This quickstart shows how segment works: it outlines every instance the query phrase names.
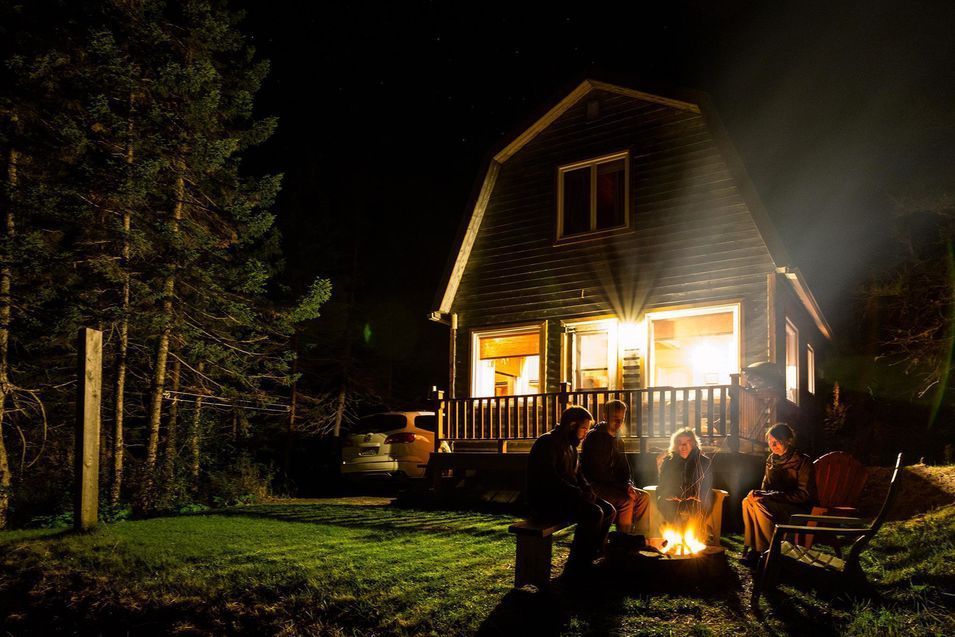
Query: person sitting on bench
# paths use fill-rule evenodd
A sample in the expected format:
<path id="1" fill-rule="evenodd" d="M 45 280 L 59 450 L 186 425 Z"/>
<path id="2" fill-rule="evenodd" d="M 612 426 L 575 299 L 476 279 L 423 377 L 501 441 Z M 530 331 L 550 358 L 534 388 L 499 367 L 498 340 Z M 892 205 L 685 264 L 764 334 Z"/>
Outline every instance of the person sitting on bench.
<path id="1" fill-rule="evenodd" d="M 528 458 L 526 495 L 532 519 L 573 520 L 577 525 L 564 574 L 573 575 L 588 571 L 593 565 L 593 560 L 599 557 L 616 511 L 611 504 L 597 497 L 588 482 L 579 471 L 577 447 L 586 435 L 593 421 L 592 415 L 584 407 L 572 406 L 563 411 L 557 428 L 540 436 L 533 445 Z"/>
<path id="2" fill-rule="evenodd" d="M 646 492 L 636 488 L 632 481 L 630 466 L 625 453 L 619 434 L 627 413 L 627 404 L 619 400 L 610 400 L 603 405 L 605 421 L 598 423 L 587 435 L 582 444 L 580 457 L 582 473 L 591 485 L 597 497 L 611 503 L 616 511 L 615 523 L 619 532 L 632 533 L 634 528 L 646 513 L 650 500 Z"/>

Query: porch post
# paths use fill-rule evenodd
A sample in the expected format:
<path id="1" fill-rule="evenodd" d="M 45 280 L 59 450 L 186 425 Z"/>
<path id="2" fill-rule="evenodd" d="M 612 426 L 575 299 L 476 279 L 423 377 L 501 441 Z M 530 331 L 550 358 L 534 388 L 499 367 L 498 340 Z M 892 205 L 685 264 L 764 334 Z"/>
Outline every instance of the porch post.
<path id="1" fill-rule="evenodd" d="M 740 448 L 740 403 L 740 374 L 730 374 L 731 381 L 731 385 L 729 389 L 730 407 L 729 419 L 730 423 L 727 442 L 728 448 L 734 453 L 738 453 Z"/>
<path id="2" fill-rule="evenodd" d="M 558 404 L 560 412 L 555 415 L 558 422 L 562 413 L 567 407 L 569 403 L 570 383 L 571 382 L 565 381 L 559 383 Z"/>
<path id="3" fill-rule="evenodd" d="M 444 436 L 444 390 L 438 390 L 436 386 L 432 386 L 432 392 L 433 410 L 435 414 L 436 424 L 434 442 L 434 453 L 438 453 L 440 448 L 440 443 Z"/>

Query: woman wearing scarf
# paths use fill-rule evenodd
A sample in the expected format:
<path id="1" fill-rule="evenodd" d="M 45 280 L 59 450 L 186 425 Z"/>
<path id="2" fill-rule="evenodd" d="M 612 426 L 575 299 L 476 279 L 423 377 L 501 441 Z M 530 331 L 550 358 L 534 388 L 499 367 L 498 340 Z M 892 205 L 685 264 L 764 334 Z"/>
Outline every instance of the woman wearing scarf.
<path id="1" fill-rule="evenodd" d="M 742 562 L 755 567 L 761 553 L 768 549 L 776 524 L 786 524 L 792 514 L 809 512 L 816 499 L 816 489 L 813 463 L 807 455 L 799 453 L 795 446 L 795 434 L 789 425 L 780 422 L 767 431 L 767 440 L 771 453 L 766 462 L 765 473 L 760 490 L 751 491 L 741 504 L 744 524 L 744 545 Z"/>
<path id="2" fill-rule="evenodd" d="M 692 519 L 696 519 L 698 528 L 702 528 L 702 523 L 707 517 L 712 507 L 712 481 L 711 460 L 700 452 L 698 439 L 692 429 L 687 428 L 675 432 L 671 438 L 669 451 L 660 467 L 660 477 L 656 492 L 658 508 L 666 523 L 684 525 Z"/>

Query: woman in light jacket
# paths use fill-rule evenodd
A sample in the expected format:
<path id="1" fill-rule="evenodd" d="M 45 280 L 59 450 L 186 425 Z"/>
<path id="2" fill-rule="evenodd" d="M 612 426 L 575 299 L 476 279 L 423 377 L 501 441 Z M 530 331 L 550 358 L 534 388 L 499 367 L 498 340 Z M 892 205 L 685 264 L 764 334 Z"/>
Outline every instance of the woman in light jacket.
<path id="1" fill-rule="evenodd" d="M 701 528 L 712 507 L 712 471 L 710 458 L 701 453 L 697 436 L 691 428 L 676 431 L 671 438 L 669 452 L 660 467 L 658 484 L 656 492 L 658 508 L 666 523 L 684 526 L 693 520 Z"/>

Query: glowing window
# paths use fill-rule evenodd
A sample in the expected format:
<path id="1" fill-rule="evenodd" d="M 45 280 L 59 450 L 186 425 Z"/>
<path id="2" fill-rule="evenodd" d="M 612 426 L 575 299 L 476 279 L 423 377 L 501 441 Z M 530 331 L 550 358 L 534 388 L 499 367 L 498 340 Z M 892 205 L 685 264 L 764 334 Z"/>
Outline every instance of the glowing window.
<path id="1" fill-rule="evenodd" d="M 799 404 L 799 373 L 798 350 L 798 330 L 787 318 L 786 322 L 785 351 L 786 364 L 785 373 L 785 388 L 787 400 L 796 404 Z"/>
<path id="2" fill-rule="evenodd" d="M 558 238 L 562 238 L 625 227 L 629 224 L 628 197 L 628 154 L 624 152 L 561 167 L 558 171 Z"/>
<path id="3" fill-rule="evenodd" d="M 730 384 L 730 374 L 739 373 L 739 305 L 730 305 L 682 310 L 648 313 L 649 363 L 649 386 L 685 387 Z"/>
<path id="4" fill-rule="evenodd" d="M 472 377 L 472 397 L 508 396 L 540 393 L 540 328 L 525 328 L 517 330 L 475 333 L 473 351 L 475 355 Z"/>
<path id="5" fill-rule="evenodd" d="M 617 322 L 615 318 L 595 321 L 571 322 L 565 325 L 569 336 L 569 372 L 567 378 L 571 378 L 574 389 L 587 390 L 612 389 L 616 387 L 617 373 Z"/>
<path id="6" fill-rule="evenodd" d="M 816 370 L 814 350 L 811 345 L 807 344 L 807 392 L 814 395 L 815 393 L 815 384 Z"/>

